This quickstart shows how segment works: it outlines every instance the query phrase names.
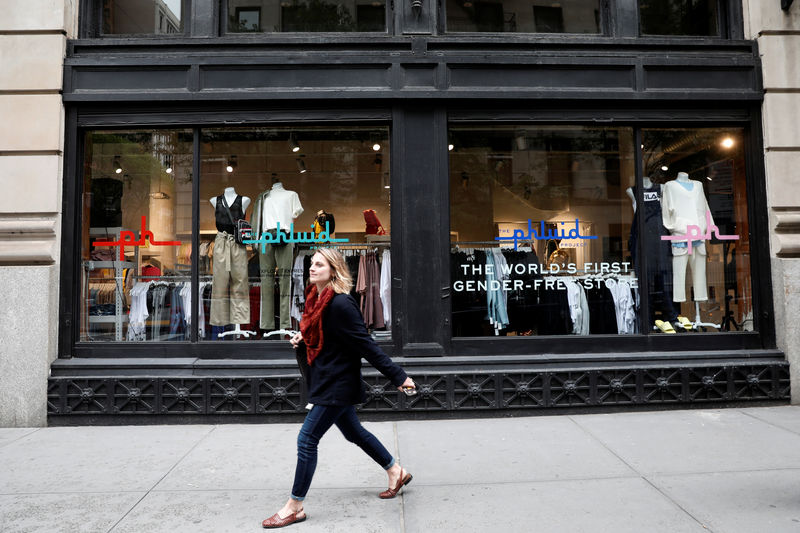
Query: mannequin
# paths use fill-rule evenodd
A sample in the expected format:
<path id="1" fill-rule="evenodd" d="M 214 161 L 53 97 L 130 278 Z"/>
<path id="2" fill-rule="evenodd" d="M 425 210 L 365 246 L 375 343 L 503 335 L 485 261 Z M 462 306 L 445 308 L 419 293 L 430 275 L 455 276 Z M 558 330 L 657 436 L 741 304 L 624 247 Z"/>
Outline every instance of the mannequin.
<path id="1" fill-rule="evenodd" d="M 676 179 L 665 184 L 663 192 L 663 208 L 662 213 L 664 225 L 672 235 L 686 237 L 687 225 L 697 225 L 703 235 L 707 229 L 707 220 L 706 215 L 710 210 L 704 194 L 702 182 L 689 179 L 688 174 L 684 172 L 679 172 Z M 695 301 L 704 301 L 708 300 L 706 277 L 706 250 L 704 241 L 692 241 L 692 254 L 688 253 L 687 239 L 672 241 L 671 247 L 673 259 L 673 301 L 678 302 L 686 302 L 685 287 L 686 268 L 689 264 L 692 273 Z"/>
<path id="2" fill-rule="evenodd" d="M 635 186 L 627 188 L 626 192 L 631 199 L 634 213 L 629 244 L 634 266 L 642 277 L 646 277 L 650 293 L 650 301 L 648 322 L 665 333 L 675 333 L 671 323 L 682 330 L 673 302 L 672 279 L 672 259 L 669 242 L 660 238 L 668 234 L 663 225 L 662 216 L 662 197 L 663 185 L 654 184 L 646 175 L 643 179 L 643 208 L 637 211 Z M 640 262 L 639 251 L 639 216 L 644 216 L 643 250 L 647 258 L 647 272 L 643 273 L 638 270 Z M 655 310 L 661 311 L 661 320 L 655 321 Z"/>
<path id="3" fill-rule="evenodd" d="M 220 196 L 209 199 L 215 210 L 215 222 L 217 230 L 214 246 L 214 261 L 210 316 L 210 325 L 222 326 L 235 324 L 235 330 L 222 333 L 218 337 L 243 334 L 247 336 L 256 332 L 242 331 L 239 325 L 250 323 L 249 292 L 247 270 L 247 251 L 245 245 L 237 244 L 234 237 L 235 227 L 220 200 L 225 199 L 234 220 L 245 218 L 245 211 L 251 202 L 250 198 L 238 195 L 233 187 L 227 187 Z"/>
<path id="4" fill-rule="evenodd" d="M 293 243 L 279 245 L 267 244 L 263 247 L 259 245 L 254 245 L 259 256 L 261 284 L 260 302 L 260 328 L 268 331 L 275 330 L 274 294 L 270 288 L 274 287 L 276 268 L 279 280 L 280 294 L 279 319 L 279 329 L 291 330 L 291 279 L 293 255 Z M 260 194 L 256 201 L 253 212 L 252 221 L 254 238 L 270 230 L 292 231 L 294 220 L 304 212 L 297 193 L 285 189 L 279 177 L 273 173 L 271 189 Z"/>

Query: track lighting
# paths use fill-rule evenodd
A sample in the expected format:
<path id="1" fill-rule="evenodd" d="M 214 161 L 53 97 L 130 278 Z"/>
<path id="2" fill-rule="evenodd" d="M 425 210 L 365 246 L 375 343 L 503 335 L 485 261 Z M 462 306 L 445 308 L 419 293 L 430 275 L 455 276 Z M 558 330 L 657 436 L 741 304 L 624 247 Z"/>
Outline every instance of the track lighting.
<path id="1" fill-rule="evenodd" d="M 299 152 L 300 150 L 299 144 L 298 144 L 293 135 L 290 135 L 288 143 L 292 152 L 295 153 Z"/>
<path id="2" fill-rule="evenodd" d="M 120 156 L 115 154 L 113 162 L 113 167 L 116 174 L 121 174 L 122 172 L 122 168 L 120 162 Z"/>
<path id="3" fill-rule="evenodd" d="M 300 158 L 297 158 L 296 160 L 299 172 L 302 174 L 307 172 L 307 169 L 304 160 Z"/>
<path id="4" fill-rule="evenodd" d="M 227 163 L 226 170 L 228 173 L 232 173 L 237 166 L 238 164 L 236 155 L 231 155 Z"/>

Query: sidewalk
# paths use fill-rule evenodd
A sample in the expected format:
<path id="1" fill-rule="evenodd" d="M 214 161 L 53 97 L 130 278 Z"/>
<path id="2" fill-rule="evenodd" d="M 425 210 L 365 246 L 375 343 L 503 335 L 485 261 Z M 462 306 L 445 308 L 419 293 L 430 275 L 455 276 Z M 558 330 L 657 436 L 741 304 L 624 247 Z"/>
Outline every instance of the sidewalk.
<path id="1" fill-rule="evenodd" d="M 487 419 L 384 422 L 365 423 L 414 475 L 413 483 L 396 500 L 379 500 L 376 494 L 386 486 L 385 474 L 364 454 L 333 429 L 321 440 L 319 466 L 306 503 L 309 520 L 284 529 L 293 532 L 414 532 L 538 532 L 645 533 L 659 532 L 772 533 L 800 531 L 800 406 Z M 130 426 L 27 429 L 0 429 L 0 532 L 261 532 L 260 522 L 284 504 L 293 478 L 297 424 L 259 425 Z"/>

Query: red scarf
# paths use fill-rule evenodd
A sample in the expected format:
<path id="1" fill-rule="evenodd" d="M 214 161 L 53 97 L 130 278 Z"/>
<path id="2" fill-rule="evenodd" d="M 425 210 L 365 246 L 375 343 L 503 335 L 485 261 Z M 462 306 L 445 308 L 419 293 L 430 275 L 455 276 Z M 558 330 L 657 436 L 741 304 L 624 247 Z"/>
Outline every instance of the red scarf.
<path id="1" fill-rule="evenodd" d="M 326 287 L 319 295 L 316 285 L 310 284 L 305 291 L 305 305 L 300 327 L 303 339 L 306 345 L 308 363 L 311 365 L 313 361 L 319 354 L 323 345 L 323 339 L 322 316 L 325 310 L 335 295 L 335 293 L 331 287 Z"/>

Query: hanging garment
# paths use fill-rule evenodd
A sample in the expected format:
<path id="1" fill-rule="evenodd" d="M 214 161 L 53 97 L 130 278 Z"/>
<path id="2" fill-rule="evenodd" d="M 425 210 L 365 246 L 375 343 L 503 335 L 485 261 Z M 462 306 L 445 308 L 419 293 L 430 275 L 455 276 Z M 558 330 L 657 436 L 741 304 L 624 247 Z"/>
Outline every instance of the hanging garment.
<path id="1" fill-rule="evenodd" d="M 383 317 L 387 329 L 391 328 L 391 262 L 390 251 L 387 249 L 383 251 L 381 264 L 380 283 L 380 295 L 383 308 Z"/>
<path id="2" fill-rule="evenodd" d="M 486 328 L 487 317 L 486 292 L 477 290 L 452 290 L 452 323 L 454 336 L 478 336 L 483 335 Z M 452 252 L 450 256 L 450 263 L 451 279 L 453 283 L 460 282 L 476 281 L 476 277 L 471 271 L 472 266 L 484 265 L 486 261 L 486 253 L 481 250 L 476 250 L 470 254 L 460 251 Z"/>
<path id="3" fill-rule="evenodd" d="M 372 329 L 381 329 L 385 327 L 383 315 L 382 303 L 380 299 L 380 272 L 378 263 L 374 252 L 368 252 L 360 257 L 359 268 L 359 275 L 357 283 L 357 289 L 361 296 L 361 303 L 360 308 L 367 328 Z"/>
<path id="4" fill-rule="evenodd" d="M 612 295 L 615 307 L 615 315 L 617 323 L 617 333 L 622 334 L 630 334 L 634 333 L 635 327 L 635 316 L 634 305 L 630 285 L 624 280 L 618 280 L 612 284 L 613 280 L 609 279 L 607 285 Z"/>
<path id="5" fill-rule="evenodd" d="M 508 318 L 501 280 L 502 274 L 498 275 L 498 270 L 496 267 L 494 251 L 486 253 L 486 267 L 487 297 L 488 316 L 490 325 L 494 328 L 495 335 L 498 335 L 500 330 L 505 328 L 508 324 Z"/>
<path id="6" fill-rule="evenodd" d="M 291 317 L 300 322 L 302 318 L 302 314 L 304 307 L 305 298 L 304 293 L 305 288 L 304 279 L 304 265 L 305 255 L 299 255 L 295 260 L 292 270 L 291 281 L 292 285 L 291 296 Z"/>
<path id="7" fill-rule="evenodd" d="M 127 336 L 127 340 L 132 341 L 146 341 L 146 320 L 149 315 L 147 307 L 147 293 L 151 284 L 149 281 L 144 283 L 138 283 L 134 285 L 130 292 L 131 302 L 130 306 Z"/>
<path id="8" fill-rule="evenodd" d="M 168 340 L 185 340 L 187 331 L 186 328 L 186 313 L 183 304 L 183 300 L 180 294 L 181 286 L 177 286 L 173 285 L 170 290 L 170 319 Z"/>
<path id="9" fill-rule="evenodd" d="M 161 341 L 163 326 L 166 316 L 165 309 L 166 298 L 170 288 L 165 284 L 162 283 L 152 286 L 152 308 L 153 310 L 151 322 L 151 330 L 150 339 L 156 341 Z"/>
<path id="10" fill-rule="evenodd" d="M 618 334 L 618 327 L 616 317 L 616 308 L 613 297 L 610 291 L 606 286 L 598 287 L 594 286 L 586 291 L 587 298 L 590 314 L 590 334 Z"/>
<path id="11" fill-rule="evenodd" d="M 566 289 L 572 323 L 572 328 L 571 333 L 577 335 L 585 335 L 589 333 L 590 319 L 588 305 L 582 285 L 574 280 L 564 280 L 564 284 Z"/>

